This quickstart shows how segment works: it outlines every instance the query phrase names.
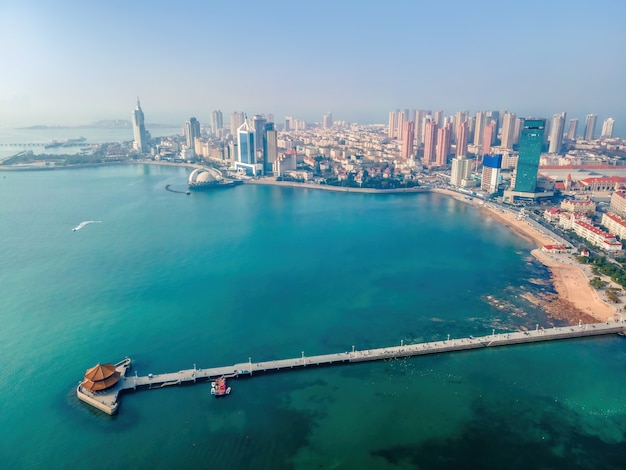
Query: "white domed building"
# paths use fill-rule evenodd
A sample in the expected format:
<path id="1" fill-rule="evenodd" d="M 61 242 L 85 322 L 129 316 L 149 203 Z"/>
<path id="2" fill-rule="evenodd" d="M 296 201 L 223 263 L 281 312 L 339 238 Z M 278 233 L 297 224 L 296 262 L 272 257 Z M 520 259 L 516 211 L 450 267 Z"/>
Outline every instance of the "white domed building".
<path id="1" fill-rule="evenodd" d="M 220 184 L 222 180 L 221 176 L 217 170 L 202 168 L 198 168 L 193 170 L 189 177 L 188 182 L 190 189 L 200 189 L 212 187 L 216 186 Z"/>

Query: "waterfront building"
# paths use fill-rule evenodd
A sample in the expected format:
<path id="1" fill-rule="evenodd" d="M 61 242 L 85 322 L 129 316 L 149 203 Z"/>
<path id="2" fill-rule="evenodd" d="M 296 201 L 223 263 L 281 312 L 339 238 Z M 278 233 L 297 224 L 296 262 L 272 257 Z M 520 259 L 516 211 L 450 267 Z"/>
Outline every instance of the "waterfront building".
<path id="1" fill-rule="evenodd" d="M 265 131 L 263 137 L 263 158 L 264 172 L 268 173 L 273 171 L 275 161 L 276 161 L 278 153 L 277 136 L 277 132 L 273 122 L 268 122 L 265 126 Z"/>
<path id="2" fill-rule="evenodd" d="M 423 128 L 425 129 L 424 136 L 424 150 L 423 161 L 425 165 L 432 165 L 435 161 L 435 154 L 437 134 L 437 127 L 436 123 L 432 121 L 428 121 Z"/>
<path id="3" fill-rule="evenodd" d="M 295 150 L 287 150 L 287 151 L 278 155 L 274 165 L 273 171 L 276 176 L 284 176 L 285 172 L 293 171 L 296 170 L 297 164 L 297 154 Z"/>
<path id="4" fill-rule="evenodd" d="M 194 150 L 195 148 L 195 139 L 200 137 L 200 123 L 195 117 L 191 117 L 190 119 L 186 121 L 184 128 L 184 133 L 186 144 L 188 148 Z"/>
<path id="5" fill-rule="evenodd" d="M 91 392 L 101 392 L 111 388 L 119 382 L 122 373 L 118 371 L 114 365 L 110 364 L 102 364 L 98 363 L 97 365 L 87 370 L 84 377 L 81 387 Z"/>
<path id="6" fill-rule="evenodd" d="M 252 176 L 262 175 L 263 164 L 257 164 L 256 153 L 256 138 L 254 128 L 245 120 L 243 124 L 237 129 L 238 153 L 238 157 L 234 167 L 243 170 L 247 175 Z"/>
<path id="7" fill-rule="evenodd" d="M 219 132 L 219 131 L 223 129 L 223 115 L 220 109 L 213 111 L 211 117 L 211 127 L 213 135 L 217 136 Z"/>
<path id="8" fill-rule="evenodd" d="M 604 213 L 602 217 L 601 224 L 607 229 L 610 234 L 616 235 L 620 237 L 620 239 L 626 239 L 626 220 L 622 217 L 616 214 Z"/>
<path id="9" fill-rule="evenodd" d="M 437 130 L 437 142 L 435 160 L 437 166 L 445 166 L 447 163 L 447 158 L 450 151 L 450 136 L 451 132 L 450 129 L 451 125 L 447 125 L 449 126 L 442 127 Z"/>
<path id="10" fill-rule="evenodd" d="M 621 250 L 622 246 L 621 242 L 617 241 L 615 235 L 607 232 L 593 225 L 591 221 L 586 220 L 580 219 L 575 219 L 572 224 L 572 227 L 575 233 L 589 242 L 607 252 L 616 252 Z"/>
<path id="11" fill-rule="evenodd" d="M 458 156 L 452 159 L 452 164 L 450 184 L 454 186 L 459 187 L 465 186 L 470 177 L 471 173 L 472 161 L 468 159 L 464 156 Z"/>
<path id="12" fill-rule="evenodd" d="M 565 121 L 566 117 L 566 112 L 561 112 L 563 113 L 553 115 L 552 125 L 550 133 L 549 153 L 554 153 L 556 154 L 561 153 L 561 148 L 562 144 Z"/>
<path id="13" fill-rule="evenodd" d="M 515 182 L 514 191 L 530 193 L 534 193 L 537 185 L 537 175 L 544 134 L 545 120 L 541 119 L 525 119 L 520 139 L 518 160 L 515 175 Z"/>
<path id="14" fill-rule="evenodd" d="M 567 139 L 571 140 L 575 140 L 576 139 L 578 124 L 579 120 L 576 118 L 572 119 L 570 119 L 569 124 L 569 126 L 567 134 Z"/>
<path id="15" fill-rule="evenodd" d="M 240 126 L 244 123 L 245 120 L 245 116 L 243 112 L 236 112 L 236 111 L 230 114 L 230 133 L 231 135 L 236 137 L 237 136 L 237 132 Z"/>
<path id="16" fill-rule="evenodd" d="M 583 139 L 588 141 L 593 140 L 594 136 L 596 123 L 597 119 L 597 115 L 593 114 L 590 114 L 586 116 L 586 122 Z"/>
<path id="17" fill-rule="evenodd" d="M 616 176 L 612 176 L 610 177 L 591 177 L 580 180 L 579 183 L 581 189 L 588 191 L 615 191 L 624 188 L 626 185 L 626 177 Z"/>
<path id="18" fill-rule="evenodd" d="M 549 197 L 553 195 L 553 191 L 542 189 L 538 191 L 538 180 L 537 176 L 544 135 L 545 123 L 545 119 L 525 119 L 520 140 L 517 164 L 511 179 L 511 184 L 508 190 L 504 192 L 503 202 L 508 203 L 514 203 L 518 198 L 527 199 L 536 199 L 542 197 Z"/>
<path id="19" fill-rule="evenodd" d="M 402 135 L 402 149 L 401 156 L 403 160 L 407 160 L 411 159 L 414 155 L 414 122 L 408 121 L 403 124 Z"/>
<path id="20" fill-rule="evenodd" d="M 457 128 L 456 156 L 458 157 L 467 155 L 468 136 L 469 136 L 468 121 L 462 121 Z"/>
<path id="21" fill-rule="evenodd" d="M 596 212 L 596 205 L 593 201 L 589 200 L 575 200 L 567 199 L 561 202 L 560 209 L 573 213 L 582 213 L 586 214 L 591 215 Z"/>
<path id="22" fill-rule="evenodd" d="M 251 120 L 251 126 L 253 127 L 255 134 L 255 150 L 258 155 L 262 155 L 263 151 L 263 138 L 265 131 L 265 126 L 267 122 L 265 118 L 261 115 L 254 115 Z"/>
<path id="23" fill-rule="evenodd" d="M 620 191 L 615 191 L 612 195 L 609 208 L 609 211 L 625 218 L 626 214 L 626 192 L 619 190 Z"/>
<path id="24" fill-rule="evenodd" d="M 614 122 L 615 122 L 613 118 L 607 118 L 603 123 L 601 137 L 606 138 L 612 138 L 613 134 Z"/>
<path id="25" fill-rule="evenodd" d="M 504 113 L 501 134 L 501 147 L 508 149 L 513 149 L 513 144 L 515 127 L 516 115 L 515 113 Z"/>
<path id="26" fill-rule="evenodd" d="M 141 153 L 147 153 L 149 150 L 149 133 L 146 131 L 144 121 L 144 115 L 141 107 L 139 98 L 137 98 L 137 104 L 135 109 L 132 113 L 133 137 L 134 135 L 133 149 Z"/>
<path id="27" fill-rule="evenodd" d="M 497 193 L 498 191 L 500 176 L 500 171 L 502 164 L 502 155 L 485 155 L 483 159 L 483 169 L 482 174 L 481 189 L 485 191 L 489 194 Z"/>

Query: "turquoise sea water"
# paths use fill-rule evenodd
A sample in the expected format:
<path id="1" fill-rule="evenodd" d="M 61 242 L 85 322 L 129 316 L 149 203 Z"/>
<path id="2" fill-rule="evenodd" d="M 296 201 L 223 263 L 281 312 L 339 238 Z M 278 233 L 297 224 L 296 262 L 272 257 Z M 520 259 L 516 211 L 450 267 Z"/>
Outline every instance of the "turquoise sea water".
<path id="1" fill-rule="evenodd" d="M 0 329 L 1 361 L 0 414 L 4 428 L 0 451 L 4 468 L 98 468 L 216 466 L 233 468 L 622 468 L 625 456 L 626 405 L 624 398 L 626 343 L 618 337 L 505 348 L 385 362 L 276 373 L 232 381 L 233 393 L 226 399 L 214 400 L 207 384 L 140 392 L 123 396 L 118 416 L 109 417 L 76 400 L 75 387 L 87 368 L 98 362 L 115 362 L 129 355 L 139 375 L 229 364 L 333 352 L 444 338 L 547 325 L 550 320 L 521 297 L 525 292 L 552 288 L 539 282 L 549 274 L 529 256 L 530 246 L 473 208 L 436 194 L 390 195 L 350 194 L 251 185 L 187 196 L 164 191 L 166 183 L 184 190 L 188 169 L 150 166 L 118 166 L 75 170 L 0 173 Z M 71 229 L 83 220 L 102 220 L 75 233 Z"/>

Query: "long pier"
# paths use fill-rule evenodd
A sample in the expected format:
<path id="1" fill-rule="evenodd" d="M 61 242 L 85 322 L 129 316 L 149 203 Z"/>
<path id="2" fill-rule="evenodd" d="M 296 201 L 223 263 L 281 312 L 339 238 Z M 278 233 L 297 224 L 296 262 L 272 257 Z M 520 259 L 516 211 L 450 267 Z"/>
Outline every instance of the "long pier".
<path id="1" fill-rule="evenodd" d="M 400 345 L 366 350 L 355 350 L 354 345 L 350 351 L 306 357 L 303 351 L 300 357 L 262 362 L 245 362 L 223 367 L 207 368 L 194 368 L 171 373 L 126 376 L 132 361 L 128 358 L 114 365 L 122 375 L 116 385 L 110 389 L 100 392 L 91 392 L 78 385 L 77 394 L 79 399 L 109 414 L 117 413 L 120 393 L 124 392 L 202 382 L 220 377 L 234 378 L 242 376 L 251 376 L 256 373 L 269 372 L 326 365 L 355 363 L 442 353 L 548 341 L 626 333 L 626 324 L 624 320 L 603 323 L 583 324 L 545 329 L 537 327 L 535 331 L 521 331 L 502 333 L 496 333 L 494 329 L 491 335 L 453 339 L 448 336 L 447 340 L 405 345 L 402 340 Z"/>

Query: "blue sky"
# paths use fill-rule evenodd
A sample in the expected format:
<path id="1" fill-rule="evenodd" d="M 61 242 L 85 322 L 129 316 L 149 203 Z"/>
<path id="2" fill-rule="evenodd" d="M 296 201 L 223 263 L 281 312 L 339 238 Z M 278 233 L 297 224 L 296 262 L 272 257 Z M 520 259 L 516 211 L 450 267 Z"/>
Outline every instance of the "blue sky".
<path id="1" fill-rule="evenodd" d="M 148 122 L 181 123 L 191 115 L 207 123 L 212 109 L 219 108 L 227 115 L 234 110 L 256 113 L 273 113 L 279 122 L 287 115 L 318 122 L 324 112 L 332 111 L 335 119 L 364 122 L 386 122 L 388 110 L 399 108 L 443 109 L 447 115 L 462 109 L 508 109 L 522 115 L 548 116 L 563 111 L 582 120 L 587 113 L 599 114 L 599 125 L 608 116 L 616 118 L 616 133 L 626 137 L 626 4 L 625 0 L 567 1 L 526 0 L 368 1 L 196 1 L 66 1 L 0 0 L 0 48 L 3 67 L 0 76 L 0 127 L 37 124 L 80 124 L 102 119 L 128 119 L 138 94 Z"/>

